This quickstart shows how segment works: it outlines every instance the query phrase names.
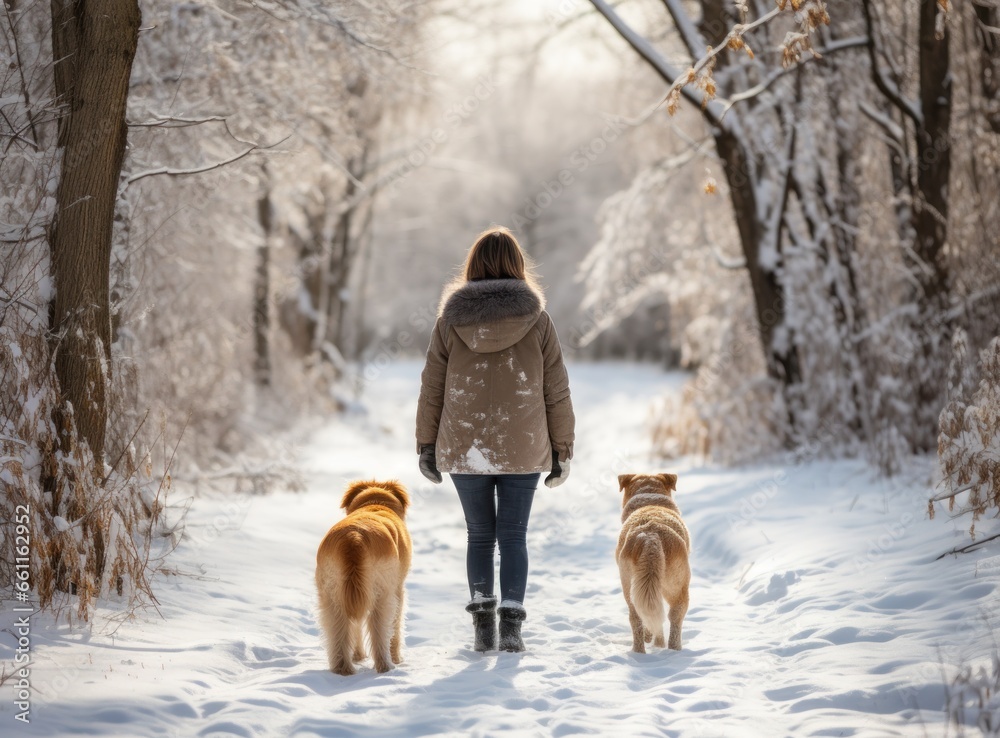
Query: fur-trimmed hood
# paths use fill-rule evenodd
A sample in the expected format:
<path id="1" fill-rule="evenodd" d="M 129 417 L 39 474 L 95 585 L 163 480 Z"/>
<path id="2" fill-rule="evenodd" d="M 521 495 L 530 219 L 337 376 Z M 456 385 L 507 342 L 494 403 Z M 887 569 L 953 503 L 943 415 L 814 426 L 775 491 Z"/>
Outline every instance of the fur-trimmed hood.
<path id="1" fill-rule="evenodd" d="M 521 474 L 551 471 L 554 451 L 562 462 L 573 458 L 574 418 L 568 380 L 557 332 L 544 308 L 544 297 L 531 281 L 508 279 L 453 283 L 444 292 L 426 356 L 417 408 L 416 438 L 418 450 L 427 445 L 434 445 L 439 472 L 476 474 Z"/>
<path id="2" fill-rule="evenodd" d="M 537 321 L 545 306 L 544 296 L 539 289 L 525 280 L 515 279 L 493 279 L 455 282 L 446 289 L 439 306 L 439 317 L 447 328 L 453 328 L 465 344 L 475 353 L 491 353 L 505 349 L 521 340 Z"/>

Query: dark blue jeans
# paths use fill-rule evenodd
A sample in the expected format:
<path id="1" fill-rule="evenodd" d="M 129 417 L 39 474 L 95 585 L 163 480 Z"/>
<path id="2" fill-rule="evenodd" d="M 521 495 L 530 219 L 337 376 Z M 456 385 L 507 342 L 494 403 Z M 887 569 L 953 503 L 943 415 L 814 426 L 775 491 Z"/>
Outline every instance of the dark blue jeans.
<path id="1" fill-rule="evenodd" d="M 494 594 L 494 555 L 497 543 L 500 550 L 500 572 L 501 600 L 512 600 L 523 604 L 526 587 L 528 564 L 526 533 L 534 493 L 540 473 L 523 474 L 480 475 L 476 474 L 451 474 L 463 508 L 468 530 L 467 571 L 471 597 Z"/>

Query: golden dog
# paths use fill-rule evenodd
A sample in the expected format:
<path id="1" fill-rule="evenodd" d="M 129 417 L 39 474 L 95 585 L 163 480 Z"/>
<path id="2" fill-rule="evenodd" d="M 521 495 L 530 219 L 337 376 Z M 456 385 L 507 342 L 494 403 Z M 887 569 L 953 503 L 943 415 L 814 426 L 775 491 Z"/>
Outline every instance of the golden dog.
<path id="1" fill-rule="evenodd" d="M 362 635 L 362 620 L 366 622 L 372 658 L 377 672 L 387 672 L 401 662 L 402 628 L 405 590 L 404 582 L 411 564 L 412 545 L 404 519 L 409 500 L 407 492 L 397 481 L 359 481 L 351 484 L 344 494 L 341 505 L 348 515 L 329 530 L 318 549 L 315 579 L 319 598 L 319 622 L 325 634 L 330 669 L 339 675 L 355 674 L 354 662 L 366 658 Z"/>
<path id="2" fill-rule="evenodd" d="M 676 488 L 677 475 L 671 474 L 639 475 L 624 474 L 617 477 L 623 494 L 622 528 L 616 552 L 624 597 L 628 606 L 630 623 L 633 635 L 633 651 L 645 654 L 644 642 L 653 640 L 656 646 L 664 646 L 664 598 L 669 605 L 669 649 L 680 650 L 682 623 L 688 607 L 691 572 L 689 563 L 690 537 L 671 494 Z"/>

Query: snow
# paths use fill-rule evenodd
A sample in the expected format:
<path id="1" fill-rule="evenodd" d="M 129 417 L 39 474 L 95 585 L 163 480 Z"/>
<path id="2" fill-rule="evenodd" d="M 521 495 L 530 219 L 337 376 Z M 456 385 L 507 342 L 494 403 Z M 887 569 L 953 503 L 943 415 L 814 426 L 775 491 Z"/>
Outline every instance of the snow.
<path id="1" fill-rule="evenodd" d="M 47 303 L 55 298 L 55 289 L 54 282 L 51 276 L 45 275 L 38 279 L 36 286 L 37 286 L 39 300 L 43 303 Z"/>
<path id="2" fill-rule="evenodd" d="M 91 632 L 54 625 L 47 614 L 32 618 L 32 723 L 17 726 L 17 735 L 213 736 L 633 735 L 638 736 L 916 736 L 944 734 L 945 683 L 961 664 L 985 665 L 996 629 L 1000 550 L 989 546 L 960 557 L 934 557 L 966 539 L 965 520 L 926 519 L 931 463 L 920 459 L 893 482 L 879 481 L 861 461 L 811 460 L 728 469 L 652 461 L 646 456 L 648 406 L 653 397 L 678 390 L 682 376 L 628 364 L 572 364 L 569 371 L 579 423 L 573 474 L 558 491 L 539 486 L 528 534 L 530 558 L 523 654 L 474 653 L 465 579 L 465 525 L 454 488 L 425 482 L 417 470 L 412 437 L 420 364 L 401 361 L 385 369 L 367 390 L 370 413 L 331 419 L 298 454 L 308 490 L 259 496 L 198 496 L 190 509 L 188 535 L 153 581 L 162 618 L 153 609 L 127 621 L 107 602 Z M 328 672 L 314 613 L 314 553 L 327 528 L 343 515 L 338 503 L 346 481 L 359 477 L 397 477 L 410 488 L 412 503 L 408 521 L 414 545 L 413 569 L 408 579 L 405 662 L 389 674 L 377 675 L 367 660 L 358 675 L 343 678 Z M 675 497 L 691 533 L 693 578 L 681 652 L 630 653 L 631 633 L 613 554 L 620 527 L 619 472 L 668 471 L 679 474 Z M 0 661 L 9 667 L 13 660 L 12 602 L 0 609 Z M 5 736 L 14 720 L 10 681 L 0 707 Z"/>
<path id="3" fill-rule="evenodd" d="M 478 446 L 479 441 L 475 440 L 473 445 L 466 453 L 464 461 L 464 469 L 469 470 L 462 473 L 485 474 L 491 474 L 498 473 L 498 469 L 493 464 L 490 459 L 492 451 L 488 449 L 484 449 Z"/>

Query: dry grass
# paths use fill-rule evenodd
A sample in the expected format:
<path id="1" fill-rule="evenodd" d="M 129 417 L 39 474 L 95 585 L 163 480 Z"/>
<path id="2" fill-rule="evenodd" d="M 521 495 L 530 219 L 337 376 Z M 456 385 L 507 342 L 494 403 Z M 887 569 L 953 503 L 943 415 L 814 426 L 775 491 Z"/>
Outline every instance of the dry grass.
<path id="1" fill-rule="evenodd" d="M 45 336 L 30 323 L 19 320 L 16 311 L 5 311 L 0 328 L 0 436 L 0 477 L 6 492 L 0 501 L 0 518 L 5 523 L 0 536 L 0 577 L 14 582 L 17 539 L 14 523 L 16 513 L 28 510 L 30 584 L 41 608 L 87 622 L 99 597 L 115 598 L 129 610 L 155 601 L 148 581 L 153 567 L 150 558 L 169 483 L 169 475 L 154 476 L 146 455 L 137 452 L 135 443 L 129 443 L 102 476 L 97 474 L 89 448 L 76 442 L 72 413 L 62 413 L 59 427 L 53 419 L 57 390 Z"/>
<path id="2" fill-rule="evenodd" d="M 950 494 L 949 511 L 955 512 L 957 496 L 967 490 L 969 498 L 956 514 L 972 514 L 970 534 L 974 539 L 976 522 L 989 512 L 1000 515 L 1000 337 L 994 338 L 980 354 L 978 386 L 972 381 L 964 334 L 959 332 L 954 341 L 955 356 L 950 373 L 952 398 L 941 412 L 938 452 L 946 494 Z M 933 517 L 934 505 L 931 501 L 928 513 Z"/>
<path id="3" fill-rule="evenodd" d="M 975 668 L 968 664 L 963 665 L 948 687 L 946 701 L 949 724 L 954 726 L 958 737 L 964 736 L 966 727 L 971 723 L 982 736 L 994 738 L 1000 735 L 1000 655 L 995 651 L 988 665 L 981 665 Z"/>
<path id="4" fill-rule="evenodd" d="M 787 416 L 778 387 L 766 378 L 760 344 L 752 320 L 739 323 L 729 323 L 722 333 L 719 349 L 698 370 L 695 376 L 683 389 L 679 399 L 666 398 L 653 407 L 652 434 L 654 451 L 666 458 L 692 454 L 731 464 L 741 463 L 779 450 L 784 443 L 787 432 Z"/>

